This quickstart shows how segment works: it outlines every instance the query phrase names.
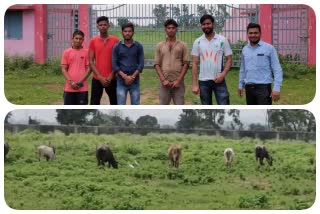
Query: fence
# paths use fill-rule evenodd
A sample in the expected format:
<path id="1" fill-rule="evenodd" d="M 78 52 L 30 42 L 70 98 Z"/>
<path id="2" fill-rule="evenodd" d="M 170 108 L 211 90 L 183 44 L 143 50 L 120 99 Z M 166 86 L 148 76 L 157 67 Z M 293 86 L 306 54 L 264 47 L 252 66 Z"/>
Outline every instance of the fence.
<path id="1" fill-rule="evenodd" d="M 263 131 L 237 131 L 223 130 L 201 129 L 174 129 L 152 128 L 140 128 L 118 127 L 111 127 L 91 126 L 49 125 L 33 125 L 9 124 L 5 124 L 5 131 L 8 132 L 17 133 L 27 129 L 31 129 L 36 130 L 42 133 L 54 133 L 55 131 L 59 131 L 67 135 L 74 133 L 78 133 L 95 134 L 99 135 L 102 134 L 108 134 L 127 133 L 145 135 L 149 133 L 157 133 L 162 134 L 177 133 L 190 134 L 205 135 L 220 136 L 233 139 L 240 139 L 246 137 L 251 138 L 255 138 L 263 140 L 269 139 L 273 139 L 277 141 L 282 140 L 300 140 L 308 142 L 316 142 L 316 134 L 312 132 L 285 132 Z"/>
<path id="2" fill-rule="evenodd" d="M 255 5 L 250 5 L 244 4 L 239 6 L 222 4 L 214 4 L 210 5 L 198 4 L 170 4 L 166 5 L 152 4 L 143 4 L 129 5 L 124 4 L 120 5 L 92 5 L 90 9 L 90 36 L 99 35 L 96 26 L 96 18 L 103 15 L 108 17 L 110 22 L 110 32 L 115 35 L 121 38 L 121 25 L 129 21 L 134 23 L 136 27 L 134 39 L 142 43 L 145 52 L 146 64 L 151 66 L 153 62 L 155 45 L 159 42 L 165 40 L 166 37 L 163 24 L 167 19 L 172 18 L 178 22 L 179 26 L 179 31 L 177 34 L 177 38 L 187 43 L 190 52 L 195 39 L 202 35 L 199 21 L 201 16 L 206 13 L 211 14 L 215 17 L 215 28 L 216 32 L 226 35 L 229 39 L 233 50 L 233 66 L 239 66 L 240 62 L 241 50 L 243 42 L 238 41 L 246 41 L 246 26 L 250 21 L 257 22 L 258 7 Z"/>
<path id="3" fill-rule="evenodd" d="M 164 5 L 156 4 L 109 4 L 105 5 L 86 5 L 87 10 L 81 10 L 79 5 L 48 5 L 47 10 L 47 37 L 48 42 L 47 47 L 47 59 L 61 55 L 63 49 L 70 47 L 71 33 L 78 28 L 88 33 L 88 38 L 98 34 L 96 27 L 96 17 L 104 15 L 110 18 L 110 33 L 121 38 L 121 24 L 128 21 L 133 22 L 136 26 L 134 39 L 143 44 L 145 52 L 146 65 L 152 65 L 153 63 L 155 45 L 160 41 L 165 39 L 163 24 L 166 19 L 173 18 L 180 24 L 177 38 L 187 43 L 190 51 L 194 40 L 202 34 L 199 22 L 200 17 L 206 13 L 212 14 L 216 19 L 215 30 L 228 38 L 233 50 L 233 66 L 237 68 L 240 64 L 241 50 L 246 41 L 246 27 L 249 22 L 253 22 L 260 23 L 260 17 L 270 16 L 272 19 L 267 23 L 263 22 L 262 26 L 270 26 L 273 28 L 267 30 L 263 29 L 262 36 L 270 33 L 271 37 L 267 42 L 273 43 L 280 54 L 284 55 L 284 60 L 296 63 L 308 63 L 308 48 L 311 44 L 306 44 L 308 37 L 308 6 L 302 5 L 273 5 L 270 11 L 266 12 L 263 5 L 249 4 L 242 4 L 238 5 L 228 4 L 168 4 Z M 79 21 L 80 18 L 89 22 L 82 25 Z"/>

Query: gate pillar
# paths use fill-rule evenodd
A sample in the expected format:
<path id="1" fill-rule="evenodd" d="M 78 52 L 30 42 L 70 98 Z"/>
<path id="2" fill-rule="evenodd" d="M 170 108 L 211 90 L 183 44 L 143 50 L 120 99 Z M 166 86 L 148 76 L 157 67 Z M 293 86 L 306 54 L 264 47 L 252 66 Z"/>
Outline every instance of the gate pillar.
<path id="1" fill-rule="evenodd" d="M 84 47 L 88 47 L 89 45 L 90 38 L 89 25 L 89 9 L 90 5 L 88 4 L 79 4 L 79 30 L 83 31 L 85 35 L 85 37 L 83 45 Z"/>
<path id="2" fill-rule="evenodd" d="M 44 63 L 46 60 L 46 54 L 47 34 L 47 26 L 46 28 L 47 20 L 47 5 L 45 4 L 35 4 L 34 7 L 35 33 L 34 40 L 35 38 L 34 56 L 35 62 L 40 63 Z"/>
<path id="3" fill-rule="evenodd" d="M 272 4 L 260 4 L 259 10 L 259 21 L 261 28 L 261 39 L 266 42 L 270 44 L 272 44 Z"/>
<path id="4" fill-rule="evenodd" d="M 309 25 L 308 30 L 308 65 L 316 65 L 316 18 L 314 10 L 310 7 L 308 7 L 308 11 L 309 15 L 308 20 Z"/>

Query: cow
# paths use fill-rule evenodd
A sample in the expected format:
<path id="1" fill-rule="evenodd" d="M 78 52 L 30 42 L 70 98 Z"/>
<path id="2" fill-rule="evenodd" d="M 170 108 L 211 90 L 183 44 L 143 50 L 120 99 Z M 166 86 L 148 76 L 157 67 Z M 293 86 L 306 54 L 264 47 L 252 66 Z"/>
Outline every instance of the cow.
<path id="1" fill-rule="evenodd" d="M 226 148 L 224 151 L 224 155 L 225 163 L 227 167 L 231 167 L 232 165 L 233 160 L 234 156 L 234 152 L 232 148 Z"/>
<path id="2" fill-rule="evenodd" d="M 111 166 L 116 169 L 118 168 L 118 163 L 115 159 L 113 154 L 111 150 L 107 145 L 103 144 L 104 145 L 98 146 L 100 147 L 96 146 L 96 156 L 98 164 L 99 167 L 100 165 L 100 164 L 104 166 L 106 161 L 107 163 L 108 161 L 108 167 L 110 168 Z"/>
<path id="3" fill-rule="evenodd" d="M 265 158 L 266 158 L 269 165 L 270 166 L 272 166 L 273 159 L 264 145 L 256 145 L 255 150 L 256 161 L 260 160 L 259 161 L 260 166 L 264 165 L 263 161 L 264 159 Z"/>
<path id="4" fill-rule="evenodd" d="M 52 160 L 54 160 L 56 157 L 56 147 L 52 145 L 51 144 L 50 142 L 48 146 L 46 145 L 41 145 L 37 147 L 38 160 L 40 161 L 42 157 L 46 158 L 47 161 Z"/>
<path id="5" fill-rule="evenodd" d="M 7 155 L 10 149 L 9 144 L 8 143 L 4 143 L 4 157 L 6 160 L 6 155 Z"/>
<path id="6" fill-rule="evenodd" d="M 181 158 L 182 150 L 181 146 L 179 145 L 171 145 L 168 150 L 168 155 L 169 159 L 171 162 L 171 166 L 175 167 L 176 168 L 180 167 L 179 166 L 179 162 Z"/>

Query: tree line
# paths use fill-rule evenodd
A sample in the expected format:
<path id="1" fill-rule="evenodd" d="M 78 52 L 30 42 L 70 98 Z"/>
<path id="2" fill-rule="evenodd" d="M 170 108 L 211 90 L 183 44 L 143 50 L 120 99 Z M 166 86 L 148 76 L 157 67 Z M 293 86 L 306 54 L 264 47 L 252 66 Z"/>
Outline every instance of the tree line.
<path id="1" fill-rule="evenodd" d="M 181 28 L 183 30 L 187 28 L 193 28 L 199 26 L 199 21 L 200 17 L 206 14 L 210 14 L 214 16 L 216 21 L 215 26 L 217 32 L 220 32 L 224 25 L 227 17 L 230 16 L 227 10 L 227 5 L 223 4 L 219 4 L 215 6 L 211 5 L 207 10 L 204 5 L 197 5 L 196 10 L 192 13 L 187 4 L 182 4 L 181 7 L 176 6 L 172 5 L 168 6 L 163 4 L 157 4 L 152 11 L 155 19 L 155 22 L 152 27 L 163 27 L 163 23 L 168 19 L 168 17 L 175 19 Z M 126 17 L 117 17 L 117 23 L 120 27 L 124 24 L 131 21 Z"/>
<path id="2" fill-rule="evenodd" d="M 287 109 L 285 110 L 279 109 L 266 110 L 265 119 L 267 120 L 262 123 L 255 123 L 247 124 L 246 128 L 240 117 L 241 111 L 233 109 L 228 110 L 220 109 L 183 109 L 174 125 L 162 125 L 161 128 L 191 129 L 214 129 L 218 130 L 222 129 L 233 130 L 242 130 L 247 129 L 253 131 L 282 131 L 305 132 L 316 132 L 316 125 L 315 118 L 311 112 L 305 110 L 295 109 Z M 66 109 L 56 109 L 56 121 L 63 125 L 71 125 L 104 126 L 108 126 L 150 128 L 160 128 L 160 125 L 157 117 L 149 115 L 140 116 L 136 121 L 133 121 L 131 117 L 125 116 L 121 110 L 113 110 L 108 113 L 104 113 L 96 109 L 74 109 L 70 110 Z M 42 122 L 33 119 L 29 116 L 28 124 L 39 124 Z M 5 124 L 9 124 L 9 118 L 13 116 L 12 111 L 6 115 Z M 226 117 L 230 118 L 226 124 Z"/>
<path id="3" fill-rule="evenodd" d="M 68 125 L 73 124 L 78 125 L 101 126 L 112 126 L 135 127 L 140 127 L 159 128 L 158 118 L 150 115 L 146 115 L 139 117 L 135 122 L 129 116 L 123 116 L 123 112 L 120 110 L 114 110 L 108 113 L 104 113 L 98 110 L 82 109 L 77 110 L 57 109 L 56 111 L 57 115 L 56 118 L 57 122 L 63 125 Z M 164 128 L 191 129 L 201 128 L 206 129 L 219 129 L 240 130 L 244 130 L 244 124 L 240 117 L 241 111 L 233 109 L 229 110 L 219 109 L 183 109 L 177 121 L 174 126 L 167 125 L 161 126 Z M 316 132 L 316 124 L 314 116 L 311 112 L 303 110 L 266 110 L 266 120 L 261 123 L 254 123 L 248 124 L 248 129 L 254 131 L 284 131 L 307 132 Z M 40 122 L 35 119 L 33 119 L 29 116 L 28 124 L 40 124 Z M 5 123 L 9 123 L 9 119 L 12 115 L 11 111 L 5 119 Z M 226 117 L 232 118 L 231 119 L 226 126 Z"/>

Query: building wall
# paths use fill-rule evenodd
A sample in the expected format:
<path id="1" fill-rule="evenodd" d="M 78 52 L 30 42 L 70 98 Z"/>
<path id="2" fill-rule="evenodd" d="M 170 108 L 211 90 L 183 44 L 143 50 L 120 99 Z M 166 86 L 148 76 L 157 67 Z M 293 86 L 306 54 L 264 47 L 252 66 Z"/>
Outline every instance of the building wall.
<path id="1" fill-rule="evenodd" d="M 4 46 L 5 54 L 10 56 L 14 55 L 25 56 L 34 55 L 34 11 L 32 10 L 25 10 L 24 12 L 23 10 L 22 29 L 23 29 L 22 40 L 4 40 Z"/>

